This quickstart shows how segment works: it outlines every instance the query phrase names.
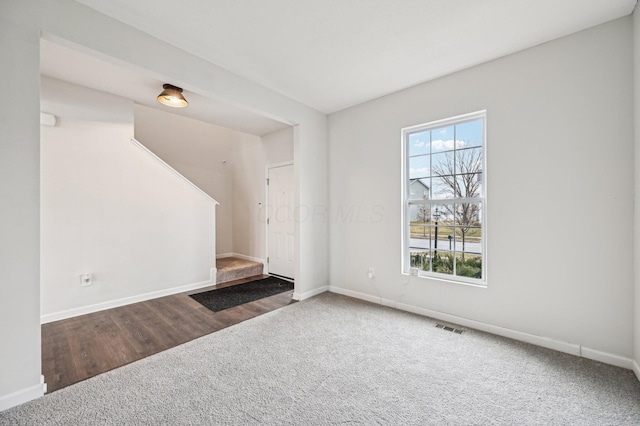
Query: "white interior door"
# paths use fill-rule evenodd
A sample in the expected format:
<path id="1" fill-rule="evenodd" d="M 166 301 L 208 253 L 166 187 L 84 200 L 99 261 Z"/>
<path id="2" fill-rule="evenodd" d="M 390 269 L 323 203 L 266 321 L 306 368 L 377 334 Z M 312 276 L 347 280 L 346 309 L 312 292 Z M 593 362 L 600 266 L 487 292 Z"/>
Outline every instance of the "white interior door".
<path id="1" fill-rule="evenodd" d="M 294 221 L 295 185 L 293 165 L 287 165 L 268 169 L 268 257 L 268 270 L 270 274 L 274 274 L 294 279 L 294 237 L 295 225 Z"/>

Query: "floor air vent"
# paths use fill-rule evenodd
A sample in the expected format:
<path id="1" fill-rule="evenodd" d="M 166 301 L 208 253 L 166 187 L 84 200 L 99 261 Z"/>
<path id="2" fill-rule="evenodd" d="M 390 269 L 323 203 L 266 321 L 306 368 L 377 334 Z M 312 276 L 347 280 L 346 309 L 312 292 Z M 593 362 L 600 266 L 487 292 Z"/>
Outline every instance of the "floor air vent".
<path id="1" fill-rule="evenodd" d="M 458 328 L 453 327 L 448 325 L 438 323 L 438 324 L 435 325 L 436 327 L 447 331 L 453 332 L 457 334 L 462 334 L 466 331 L 464 329 Z"/>

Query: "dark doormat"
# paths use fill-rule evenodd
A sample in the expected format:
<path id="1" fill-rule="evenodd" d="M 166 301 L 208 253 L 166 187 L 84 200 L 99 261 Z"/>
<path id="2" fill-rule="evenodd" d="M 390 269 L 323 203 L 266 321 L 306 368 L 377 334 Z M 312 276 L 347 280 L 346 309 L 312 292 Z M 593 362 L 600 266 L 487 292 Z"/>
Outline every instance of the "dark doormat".
<path id="1" fill-rule="evenodd" d="M 293 283 L 274 277 L 270 277 L 263 279 L 243 284 L 236 285 L 206 292 L 190 295 L 190 297 L 209 309 L 215 312 L 243 304 L 288 291 L 294 288 Z"/>

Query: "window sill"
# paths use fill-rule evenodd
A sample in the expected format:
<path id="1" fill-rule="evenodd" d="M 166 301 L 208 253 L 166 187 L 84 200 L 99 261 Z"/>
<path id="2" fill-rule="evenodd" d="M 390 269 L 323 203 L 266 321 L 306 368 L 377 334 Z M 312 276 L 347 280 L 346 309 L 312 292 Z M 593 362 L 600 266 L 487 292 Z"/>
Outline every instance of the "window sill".
<path id="1" fill-rule="evenodd" d="M 408 273 L 410 272 L 403 271 L 402 274 L 411 278 L 425 279 L 448 283 L 453 284 L 457 284 L 479 288 L 487 288 L 487 284 L 486 280 L 473 282 L 450 278 L 446 276 L 426 275 L 415 275 Z"/>

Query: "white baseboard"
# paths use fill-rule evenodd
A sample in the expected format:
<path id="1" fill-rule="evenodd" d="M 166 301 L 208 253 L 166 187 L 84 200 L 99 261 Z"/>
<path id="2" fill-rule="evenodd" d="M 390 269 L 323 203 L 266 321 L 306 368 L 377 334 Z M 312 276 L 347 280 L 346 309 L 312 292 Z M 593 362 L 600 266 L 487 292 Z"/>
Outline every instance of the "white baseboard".
<path id="1" fill-rule="evenodd" d="M 216 255 L 216 259 L 226 258 L 230 257 L 234 257 L 235 256 L 234 253 L 221 253 Z"/>
<path id="2" fill-rule="evenodd" d="M 631 359 L 608 353 L 589 348 L 582 346 L 581 349 L 581 356 L 585 358 L 616 366 L 627 369 L 632 370 L 634 369 L 634 361 Z"/>
<path id="3" fill-rule="evenodd" d="M 44 377 L 41 375 L 41 382 L 37 384 L 16 392 L 6 395 L 0 397 L 0 412 L 38 398 L 43 396 L 46 391 L 46 385 L 44 382 Z"/>
<path id="4" fill-rule="evenodd" d="M 249 256 L 237 253 L 225 253 L 216 255 L 217 260 L 218 259 L 222 258 L 235 257 L 240 258 L 246 260 L 252 261 L 260 263 L 266 263 L 265 259 Z"/>
<path id="5" fill-rule="evenodd" d="M 333 286 L 329 286 L 329 291 L 332 292 L 410 312 L 478 330 L 524 342 L 585 358 L 628 369 L 633 369 L 640 380 L 640 369 L 632 359 L 588 348 L 575 344 L 535 335 L 472 320 L 399 302 Z"/>
<path id="6" fill-rule="evenodd" d="M 635 374 L 639 381 L 640 379 L 640 367 L 636 361 L 634 359 L 632 363 L 633 365 L 633 370 Z"/>
<path id="7" fill-rule="evenodd" d="M 198 289 L 216 284 L 216 280 L 217 268 L 210 268 L 210 279 L 206 281 L 150 292 L 142 294 L 119 299 L 107 301 L 62 311 L 41 315 L 41 321 L 42 324 L 105 310 L 143 301 L 184 292 Z"/>
<path id="8" fill-rule="evenodd" d="M 295 300 L 301 301 L 312 297 L 325 292 L 329 290 L 329 286 L 322 286 L 322 287 L 302 293 L 294 292 L 292 298 Z"/>
<path id="9" fill-rule="evenodd" d="M 385 305 L 386 306 L 395 307 L 395 302 L 390 303 L 391 301 L 384 299 L 380 297 L 374 296 L 367 294 L 345 289 L 331 285 L 329 287 L 329 291 L 335 293 L 340 294 L 351 297 L 377 304 Z"/>

